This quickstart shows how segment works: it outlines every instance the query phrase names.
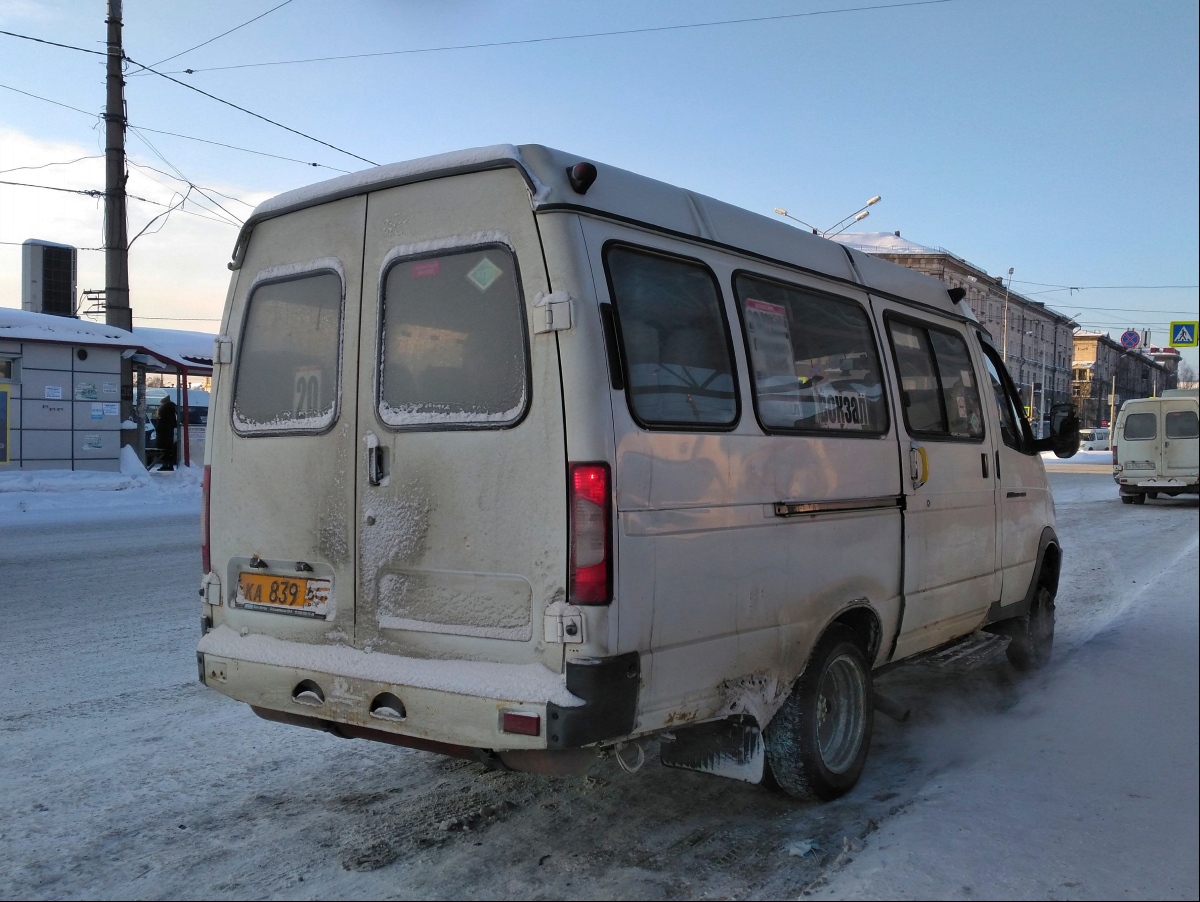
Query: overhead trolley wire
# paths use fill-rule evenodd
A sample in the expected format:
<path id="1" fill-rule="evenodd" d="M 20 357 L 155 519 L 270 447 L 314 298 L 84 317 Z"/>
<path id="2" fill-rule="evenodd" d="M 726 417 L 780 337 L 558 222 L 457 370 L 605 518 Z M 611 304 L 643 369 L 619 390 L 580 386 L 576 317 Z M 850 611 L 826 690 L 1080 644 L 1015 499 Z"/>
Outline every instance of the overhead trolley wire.
<path id="1" fill-rule="evenodd" d="M 275 159 L 292 162 L 315 168 L 323 168 L 346 174 L 350 171 L 324 164 L 289 157 L 189 135 L 138 125 L 140 131 L 166 135 Z M 0 84 L 0 88 L 83 114 L 96 119 L 100 118 L 99 114 L 94 113 L 4 84 Z M 131 123 L 128 128 L 135 128 Z"/>
<path id="2" fill-rule="evenodd" d="M 466 44 L 323 57 L 177 70 L 172 70 L 177 73 L 190 74 L 214 71 L 358 59 L 389 56 L 511 46 L 684 30 L 739 24 L 745 24 L 857 12 L 873 11 L 949 3 L 957 0 L 912 0 L 906 2 L 735 19 L 661 26 L 656 26 L 600 32 Z"/>
<path id="3" fill-rule="evenodd" d="M 123 60 L 148 72 L 230 107 L 275 126 L 373 166 L 380 164 L 296 129 L 290 127 L 191 85 L 189 85 L 125 55 Z M 45 40 L 1 29 L 0 34 L 91 54 L 107 56 L 107 53 Z M 924 2 L 949 2 L 949 0 L 924 0 Z"/>
<path id="4" fill-rule="evenodd" d="M 261 120 L 292 133 L 359 160 L 373 166 L 378 166 L 379 164 L 366 158 L 298 130 L 290 127 L 191 85 L 174 78 L 126 56 L 128 62 L 162 78 Z"/>
<path id="5" fill-rule="evenodd" d="M 166 62 L 177 58 L 214 42 L 254 22 L 287 5 L 293 0 L 283 0 L 285 1 L 261 14 L 195 46 L 181 51 L 152 65 L 156 67 Z"/>

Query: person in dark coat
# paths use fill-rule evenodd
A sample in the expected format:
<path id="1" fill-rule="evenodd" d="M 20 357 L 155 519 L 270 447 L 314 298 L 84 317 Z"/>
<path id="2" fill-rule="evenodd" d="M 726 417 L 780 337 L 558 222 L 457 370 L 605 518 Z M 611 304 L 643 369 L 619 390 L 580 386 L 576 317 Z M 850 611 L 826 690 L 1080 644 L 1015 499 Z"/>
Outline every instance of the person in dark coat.
<path id="1" fill-rule="evenodd" d="M 175 464 L 175 431 L 178 425 L 177 407 L 169 396 L 164 396 L 153 417 L 156 431 L 156 443 L 160 453 L 161 462 L 160 471 L 173 471 Z"/>

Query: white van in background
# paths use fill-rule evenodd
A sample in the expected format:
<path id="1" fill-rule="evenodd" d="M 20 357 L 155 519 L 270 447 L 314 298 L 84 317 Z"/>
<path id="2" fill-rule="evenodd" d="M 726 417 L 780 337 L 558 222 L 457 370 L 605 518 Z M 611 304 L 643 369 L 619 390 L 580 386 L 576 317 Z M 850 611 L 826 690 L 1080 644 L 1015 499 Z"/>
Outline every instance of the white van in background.
<path id="1" fill-rule="evenodd" d="M 1110 429 L 1106 427 L 1096 427 L 1098 428 L 1084 429 L 1080 430 L 1080 451 L 1110 450 Z"/>
<path id="2" fill-rule="evenodd" d="M 1041 667 L 1051 652 L 1061 556 L 1041 450 L 1074 454 L 1080 428 L 1068 404 L 1053 411 L 1053 438 L 1035 442 L 1001 357 L 956 288 L 699 194 L 541 146 L 498 146 L 372 169 L 279 196 L 256 209 L 239 236 L 216 359 L 205 477 L 200 679 L 269 719 L 545 773 L 581 772 L 601 755 L 656 736 L 664 763 L 760 782 L 768 776 L 794 796 L 829 800 L 857 782 L 871 742 L 874 670 L 940 648 L 1005 652 L 1019 669 Z"/>
<path id="3" fill-rule="evenodd" d="M 1143 504 L 1147 498 L 1154 499 L 1161 495 L 1200 494 L 1200 404 L 1194 391 L 1170 390 L 1161 397 L 1125 401 L 1116 419 L 1113 442 L 1113 476 L 1119 486 L 1121 501 L 1128 504 Z"/>

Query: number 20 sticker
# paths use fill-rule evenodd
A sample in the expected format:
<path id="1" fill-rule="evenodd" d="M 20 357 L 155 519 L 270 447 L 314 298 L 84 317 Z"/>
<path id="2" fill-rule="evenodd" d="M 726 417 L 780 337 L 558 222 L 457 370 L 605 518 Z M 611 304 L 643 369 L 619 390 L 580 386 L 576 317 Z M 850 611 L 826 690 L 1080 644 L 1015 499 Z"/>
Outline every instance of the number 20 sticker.
<path id="1" fill-rule="evenodd" d="M 293 408 L 297 417 L 301 418 L 321 415 L 323 411 L 320 406 L 322 374 L 322 367 L 302 367 L 295 370 L 293 388 L 294 395 Z"/>

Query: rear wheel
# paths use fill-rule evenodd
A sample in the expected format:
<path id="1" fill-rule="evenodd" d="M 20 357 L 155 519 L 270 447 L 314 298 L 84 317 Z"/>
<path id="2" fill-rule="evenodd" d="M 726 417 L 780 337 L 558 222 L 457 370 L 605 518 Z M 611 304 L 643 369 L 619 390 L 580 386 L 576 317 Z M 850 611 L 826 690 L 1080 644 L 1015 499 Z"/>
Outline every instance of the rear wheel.
<path id="1" fill-rule="evenodd" d="M 1055 622 L 1054 596 L 1046 586 L 1039 586 L 1028 613 L 1009 622 L 1011 626 L 1005 631 L 1012 639 L 1006 651 L 1010 663 L 1019 671 L 1027 672 L 1040 669 L 1049 661 L 1053 646 Z"/>
<path id="2" fill-rule="evenodd" d="M 1152 500 L 1159 498 L 1159 492 L 1155 491 L 1147 492 L 1145 496 Z"/>
<path id="3" fill-rule="evenodd" d="M 1127 504 L 1134 504 L 1134 496 L 1131 494 L 1121 494 L 1121 499 L 1122 503 Z"/>
<path id="4" fill-rule="evenodd" d="M 858 782 L 864 767 L 873 725 L 873 689 L 869 665 L 854 633 L 843 626 L 832 626 L 818 643 L 805 670 L 793 688 L 792 693 L 764 731 L 767 761 L 774 781 L 788 795 L 807 800 L 828 801 L 844 794 Z"/>
<path id="5" fill-rule="evenodd" d="M 1132 496 L 1133 503 L 1141 505 L 1145 503 L 1146 499 L 1146 494 L 1140 492 Z"/>

